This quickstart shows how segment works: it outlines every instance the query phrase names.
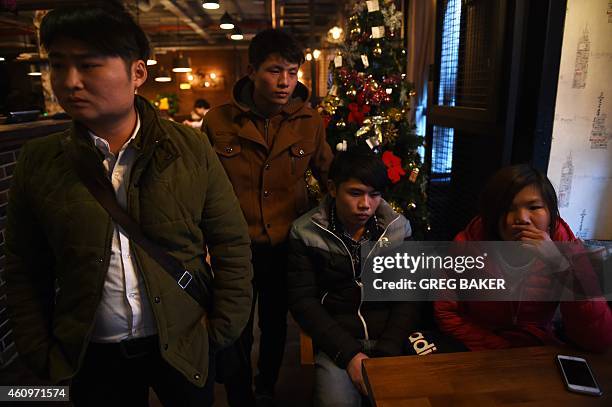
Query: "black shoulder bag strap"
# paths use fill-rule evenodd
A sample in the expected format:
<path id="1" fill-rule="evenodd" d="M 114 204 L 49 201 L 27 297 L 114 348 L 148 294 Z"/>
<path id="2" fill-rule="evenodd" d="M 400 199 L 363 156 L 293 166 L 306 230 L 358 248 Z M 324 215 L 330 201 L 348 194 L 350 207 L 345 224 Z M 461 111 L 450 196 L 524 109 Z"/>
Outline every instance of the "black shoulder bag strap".
<path id="1" fill-rule="evenodd" d="M 170 255 L 160 246 L 147 238 L 143 233 L 140 227 L 124 209 L 118 204 L 113 186 L 110 181 L 103 175 L 102 168 L 93 160 L 89 160 L 76 153 L 75 148 L 66 141 L 64 147 L 77 174 L 89 191 L 117 224 L 121 226 L 130 238 L 138 245 L 154 260 L 177 282 L 178 286 L 188 294 L 205 309 L 209 309 L 209 299 L 205 287 L 199 276 L 191 273 L 184 267 L 180 261 Z"/>

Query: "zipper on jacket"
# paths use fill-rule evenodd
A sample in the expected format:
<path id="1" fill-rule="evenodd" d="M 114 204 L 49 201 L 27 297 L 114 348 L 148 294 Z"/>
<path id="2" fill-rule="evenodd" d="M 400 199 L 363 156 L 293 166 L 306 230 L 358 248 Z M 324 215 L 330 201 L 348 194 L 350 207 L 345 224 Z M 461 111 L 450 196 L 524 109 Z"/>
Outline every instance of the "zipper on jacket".
<path id="1" fill-rule="evenodd" d="M 364 331 L 364 339 L 369 341 L 369 335 L 367 325 L 361 313 L 361 308 L 363 301 L 363 284 L 361 281 L 357 281 L 353 258 L 345 243 L 338 236 L 328 229 L 325 228 L 312 220 L 310 221 L 323 230 L 327 232 L 336 238 L 342 245 L 345 249 L 348 255 L 350 260 L 353 273 L 353 280 L 360 290 L 360 302 L 358 307 L 357 314 L 362 324 Z"/>

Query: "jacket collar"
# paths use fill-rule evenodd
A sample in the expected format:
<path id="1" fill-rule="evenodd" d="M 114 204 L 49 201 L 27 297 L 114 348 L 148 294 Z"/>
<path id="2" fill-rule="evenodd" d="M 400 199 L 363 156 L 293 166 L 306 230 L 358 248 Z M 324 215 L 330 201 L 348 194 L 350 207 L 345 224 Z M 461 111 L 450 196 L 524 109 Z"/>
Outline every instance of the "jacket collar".
<path id="1" fill-rule="evenodd" d="M 135 95 L 134 103 L 135 107 L 138 112 L 141 123 L 141 127 L 133 141 L 132 145 L 138 150 L 144 150 L 159 145 L 164 145 L 163 141 L 167 140 L 168 137 L 161 124 L 161 120 L 156 110 L 146 99 L 139 95 Z M 88 147 L 96 150 L 88 134 L 88 130 L 82 123 L 73 120 L 70 130 L 70 134 L 78 147 L 83 148 Z"/>
<path id="2" fill-rule="evenodd" d="M 377 220 L 377 225 L 381 230 L 385 230 L 389 224 L 400 216 L 391 207 L 384 199 L 382 199 L 378 208 L 375 213 Z M 311 217 L 311 220 L 324 228 L 329 230 L 330 226 L 330 215 L 329 210 L 332 199 L 329 195 L 326 195 L 314 213 Z"/>
<path id="3" fill-rule="evenodd" d="M 232 94 L 232 103 L 235 109 L 233 112 L 232 122 L 238 127 L 238 136 L 256 143 L 265 148 L 273 156 L 280 152 L 284 151 L 287 147 L 296 143 L 303 139 L 303 136 L 294 131 L 289 123 L 284 125 L 282 130 L 283 136 L 279 139 L 277 139 L 272 147 L 268 146 L 263 136 L 257 128 L 253 120 L 254 116 L 261 121 L 266 119 L 254 110 L 255 107 L 252 101 L 252 92 L 253 84 L 249 77 L 245 76 L 238 81 L 234 86 Z M 305 85 L 298 82 L 291 101 L 284 107 L 280 114 L 289 121 L 298 117 L 308 117 L 312 115 L 311 111 L 307 108 L 306 101 L 308 100 L 309 92 Z"/>
<path id="4" fill-rule="evenodd" d="M 253 83 L 248 76 L 244 76 L 236 82 L 232 90 L 231 99 L 232 103 L 243 113 L 251 113 L 265 119 L 261 114 L 257 112 L 252 96 L 253 90 Z M 310 90 L 299 81 L 288 103 L 281 109 L 281 114 L 291 117 L 300 114 L 309 114 L 305 111 L 302 111 L 310 97 Z"/>

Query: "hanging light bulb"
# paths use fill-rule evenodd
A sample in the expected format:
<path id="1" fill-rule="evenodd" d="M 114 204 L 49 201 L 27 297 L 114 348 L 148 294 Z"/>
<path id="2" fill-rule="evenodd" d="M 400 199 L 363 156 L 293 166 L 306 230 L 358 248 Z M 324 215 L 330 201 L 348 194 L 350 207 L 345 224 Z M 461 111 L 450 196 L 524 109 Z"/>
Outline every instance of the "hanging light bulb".
<path id="1" fill-rule="evenodd" d="M 172 71 L 174 72 L 181 73 L 187 73 L 192 71 L 192 68 L 190 66 L 190 62 L 188 57 L 186 57 L 180 52 L 178 56 L 174 58 Z"/>
<path id="2" fill-rule="evenodd" d="M 169 82 L 173 80 L 163 66 L 161 66 L 155 79 L 156 82 Z"/>
<path id="3" fill-rule="evenodd" d="M 309 51 L 305 56 L 305 58 L 307 61 L 311 61 L 312 59 L 312 55 Z"/>
<path id="4" fill-rule="evenodd" d="M 235 25 L 234 26 L 233 20 L 229 14 L 228 12 L 225 12 L 221 18 L 220 21 L 220 28 L 224 30 L 229 30 L 233 29 Z"/>
<path id="5" fill-rule="evenodd" d="M 219 8 L 220 7 L 219 2 L 218 0 L 203 0 L 202 5 L 203 8 L 206 9 L 211 10 L 215 10 Z"/>
<path id="6" fill-rule="evenodd" d="M 211 72 L 209 75 L 212 80 L 214 80 L 218 77 L 217 76 L 215 72 Z"/>
<path id="7" fill-rule="evenodd" d="M 317 49 L 315 49 L 312 51 L 312 55 L 315 60 L 318 60 L 319 56 L 320 58 L 321 52 L 321 51 Z"/>
<path id="8" fill-rule="evenodd" d="M 149 56 L 149 57 L 146 62 L 146 65 L 149 66 L 153 66 L 157 64 L 156 56 L 155 55 L 155 51 L 154 53 L 152 49 Z"/>
<path id="9" fill-rule="evenodd" d="M 237 40 L 235 41 L 242 40 L 244 37 L 239 27 L 235 26 L 234 30 L 231 35 L 230 38 L 233 40 Z"/>
<path id="10" fill-rule="evenodd" d="M 342 37 L 343 31 L 343 29 L 337 26 L 333 26 L 328 32 L 332 39 L 334 40 L 338 40 Z"/>

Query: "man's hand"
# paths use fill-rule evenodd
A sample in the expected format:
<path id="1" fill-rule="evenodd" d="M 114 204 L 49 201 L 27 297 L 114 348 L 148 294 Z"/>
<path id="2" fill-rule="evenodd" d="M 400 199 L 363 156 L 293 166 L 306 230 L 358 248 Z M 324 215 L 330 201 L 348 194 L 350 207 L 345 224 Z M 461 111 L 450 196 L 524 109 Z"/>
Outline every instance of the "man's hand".
<path id="1" fill-rule="evenodd" d="M 360 352 L 353 357 L 348 364 L 346 369 L 349 376 L 353 383 L 360 392 L 364 395 L 368 394 L 363 378 L 362 373 L 362 360 L 369 358 L 366 354 Z"/>

